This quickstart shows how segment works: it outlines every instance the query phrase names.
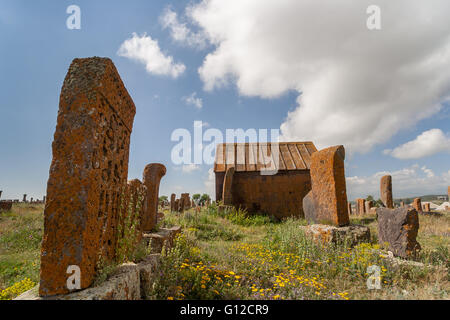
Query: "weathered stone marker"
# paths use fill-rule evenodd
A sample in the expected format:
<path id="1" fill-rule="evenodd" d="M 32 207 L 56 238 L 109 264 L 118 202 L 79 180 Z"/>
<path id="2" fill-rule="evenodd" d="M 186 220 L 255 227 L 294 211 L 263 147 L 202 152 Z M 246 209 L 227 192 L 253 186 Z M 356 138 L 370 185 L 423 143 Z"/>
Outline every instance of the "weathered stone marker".
<path id="1" fill-rule="evenodd" d="M 392 192 L 392 178 L 390 175 L 386 175 L 381 178 L 380 185 L 380 196 L 383 203 L 386 208 L 391 208 L 391 210 L 394 206 Z"/>
<path id="2" fill-rule="evenodd" d="M 424 206 L 424 211 L 427 212 L 431 212 L 431 208 L 430 203 L 425 203 Z"/>
<path id="3" fill-rule="evenodd" d="M 373 201 L 369 200 L 371 201 L 365 201 L 365 213 L 368 214 L 370 213 L 370 209 L 373 207 Z"/>
<path id="4" fill-rule="evenodd" d="M 180 207 L 179 209 L 180 205 L 180 199 L 176 199 L 174 205 L 174 211 L 176 212 L 180 212 Z"/>
<path id="5" fill-rule="evenodd" d="M 81 273 L 81 289 L 90 286 L 94 278 L 98 261 L 111 261 L 115 255 L 120 196 L 127 184 L 130 135 L 136 110 L 135 106 L 111 60 L 107 58 L 95 58 L 74 59 L 65 78 L 61 92 L 56 129 L 52 146 L 53 156 L 47 188 L 47 199 L 44 214 L 44 234 L 42 244 L 39 295 L 44 296 L 68 293 L 66 281 L 70 275 L 67 271 L 69 266 L 79 266 Z"/>
<path id="6" fill-rule="evenodd" d="M 27 199 L 27 194 L 24 194 L 23 196 L 23 200 L 21 201 L 26 202 L 27 202 L 26 197 Z"/>
<path id="7" fill-rule="evenodd" d="M 420 251 L 420 245 L 416 240 L 417 235 L 419 228 L 419 217 L 417 211 L 412 208 L 403 207 L 403 208 L 392 209 L 386 208 L 377 208 L 378 232 L 379 243 L 382 244 L 386 242 L 389 244 L 389 250 L 392 251 L 395 256 L 406 258 L 414 257 L 419 249 Z"/>
<path id="8" fill-rule="evenodd" d="M 348 202 L 348 214 L 351 215 L 352 215 L 352 207 L 350 202 Z"/>
<path id="9" fill-rule="evenodd" d="M 421 199 L 419 198 L 415 198 L 413 202 L 413 206 L 419 214 L 420 213 L 423 211 L 422 208 Z"/>
<path id="10" fill-rule="evenodd" d="M 144 232 L 151 231 L 155 227 L 157 222 L 158 204 L 159 187 L 161 178 L 166 174 L 166 168 L 163 164 L 157 163 L 153 163 L 146 166 L 144 170 L 143 179 L 143 183 L 147 188 L 147 205 L 146 210 L 141 218 L 142 228 Z"/>
<path id="11" fill-rule="evenodd" d="M 356 214 L 359 215 L 364 215 L 365 211 L 365 199 L 359 198 L 357 199 L 356 200 Z"/>
<path id="12" fill-rule="evenodd" d="M 0 198 L 1 200 L 1 196 L 3 191 L 1 189 L 0 191 Z"/>
<path id="13" fill-rule="evenodd" d="M 175 208 L 175 204 L 176 196 L 173 192 L 171 195 L 170 202 L 170 208 L 171 212 L 176 211 Z"/>
<path id="14" fill-rule="evenodd" d="M 349 224 L 349 218 L 347 202 L 345 174 L 344 168 L 345 148 L 341 145 L 324 149 L 313 153 L 311 157 L 311 166 L 310 170 L 312 190 L 308 194 L 303 200 L 303 207 L 306 219 L 311 222 L 339 226 L 344 226 Z"/>
<path id="15" fill-rule="evenodd" d="M 233 178 L 235 170 L 235 167 L 231 167 L 226 170 L 223 186 L 223 190 L 222 194 L 223 204 L 226 205 L 232 205 L 232 190 Z"/>

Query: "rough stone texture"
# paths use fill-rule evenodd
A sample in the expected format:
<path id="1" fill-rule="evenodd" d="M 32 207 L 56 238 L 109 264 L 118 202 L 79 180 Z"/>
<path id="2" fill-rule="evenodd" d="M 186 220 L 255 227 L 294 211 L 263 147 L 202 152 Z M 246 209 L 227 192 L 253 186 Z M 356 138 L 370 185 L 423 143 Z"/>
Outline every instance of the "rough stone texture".
<path id="1" fill-rule="evenodd" d="M 302 226 L 301 228 L 305 233 L 307 235 L 312 237 L 316 241 L 322 243 L 346 243 L 352 246 L 362 242 L 370 242 L 370 230 L 368 227 L 359 225 L 352 225 L 341 227 L 332 226 L 328 225 L 316 224 L 306 226 Z"/>
<path id="2" fill-rule="evenodd" d="M 230 167 L 232 168 L 228 168 L 225 174 L 225 178 L 224 179 L 222 196 L 223 204 L 226 205 L 232 205 L 233 201 L 232 194 L 232 190 L 233 178 L 235 171 L 235 167 Z"/>
<path id="3" fill-rule="evenodd" d="M 370 213 L 370 211 L 373 206 L 373 201 L 369 200 L 371 201 L 365 201 L 365 213 Z"/>
<path id="4" fill-rule="evenodd" d="M 179 205 L 179 209 L 178 211 L 182 213 L 183 212 L 188 209 L 189 209 L 190 198 L 189 197 L 189 193 L 182 193 L 180 198 Z"/>
<path id="5" fill-rule="evenodd" d="M 383 203 L 386 208 L 392 208 L 394 207 L 392 191 L 392 178 L 390 175 L 386 175 L 381 178 L 380 183 L 380 197 Z"/>
<path id="6" fill-rule="evenodd" d="M 157 222 L 158 203 L 159 187 L 161 178 L 166 174 L 166 167 L 162 164 L 157 163 L 153 163 L 146 166 L 144 170 L 143 179 L 143 183 L 147 188 L 147 194 L 146 199 L 147 203 L 146 210 L 141 218 L 142 230 L 146 232 L 150 231 L 156 226 Z"/>
<path id="7" fill-rule="evenodd" d="M 161 259 L 161 254 L 151 254 L 138 264 L 138 266 L 140 277 L 140 285 L 141 299 L 147 299 L 152 298 L 147 294 L 151 291 L 154 281 Z"/>
<path id="8" fill-rule="evenodd" d="M 0 201 L 0 212 L 5 211 L 10 211 L 12 209 L 12 205 L 13 203 L 14 202 L 10 201 L 2 200 L 4 201 Z"/>
<path id="9" fill-rule="evenodd" d="M 420 250 L 420 246 L 416 239 L 419 228 L 419 218 L 418 213 L 415 209 L 406 207 L 402 208 L 393 209 L 385 208 L 377 208 L 378 232 L 379 243 L 382 244 L 387 242 L 389 245 L 389 250 L 392 251 L 395 256 L 406 258 L 415 257 L 418 250 Z"/>
<path id="10" fill-rule="evenodd" d="M 423 211 L 429 212 L 431 211 L 430 204 L 431 203 L 425 203 L 423 206 Z"/>
<path id="11" fill-rule="evenodd" d="M 47 196 L 44 214 L 44 233 L 41 254 L 40 295 L 44 296 L 67 293 L 66 282 L 67 277 L 66 270 L 69 265 L 78 265 L 81 269 L 81 287 L 86 288 L 92 283 L 99 257 L 106 261 L 113 259 L 115 253 L 117 220 L 119 208 L 120 194 L 127 181 L 130 136 L 136 109 L 111 59 L 94 57 L 83 59 L 74 59 L 65 78 L 61 93 L 56 129 L 52 146 L 53 156 L 47 188 Z"/>
<path id="12" fill-rule="evenodd" d="M 137 300 L 141 299 L 140 282 L 140 270 L 136 264 L 132 263 L 127 263 L 118 267 L 116 271 L 104 282 L 97 286 L 68 294 L 42 297 L 38 296 L 36 287 L 22 294 L 13 300 Z"/>
<path id="13" fill-rule="evenodd" d="M 311 177 L 312 191 L 303 199 L 303 209 L 305 214 L 305 218 L 311 223 L 318 223 L 339 226 L 344 226 L 349 224 L 349 218 L 347 201 L 345 175 L 344 168 L 345 150 L 343 146 L 336 146 L 327 148 L 312 154 L 310 171 Z"/>
<path id="14" fill-rule="evenodd" d="M 415 210 L 419 213 L 420 213 L 424 210 L 422 210 L 422 206 L 421 199 L 419 198 L 415 198 L 413 202 L 413 206 Z"/>
<path id="15" fill-rule="evenodd" d="M 181 233 L 181 227 L 177 226 L 170 228 L 162 228 L 156 233 L 144 233 L 143 238 L 146 243 L 151 245 L 151 253 L 161 253 L 163 246 L 166 246 L 167 249 L 173 246 L 173 242 L 176 236 Z"/>
<path id="16" fill-rule="evenodd" d="M 348 214 L 351 215 L 352 215 L 353 211 L 352 213 L 352 206 L 350 202 L 348 202 Z"/>
<path id="17" fill-rule="evenodd" d="M 170 203 L 170 208 L 171 212 L 176 211 L 175 208 L 175 204 L 176 196 L 173 192 L 173 194 L 171 194 Z"/>
<path id="18" fill-rule="evenodd" d="M 359 198 L 357 199 L 356 200 L 356 214 L 359 215 L 364 215 L 365 213 L 365 204 L 366 200 L 364 199 Z"/>
<path id="19" fill-rule="evenodd" d="M 179 212 L 180 199 L 176 199 L 174 205 L 174 210 L 175 212 Z"/>

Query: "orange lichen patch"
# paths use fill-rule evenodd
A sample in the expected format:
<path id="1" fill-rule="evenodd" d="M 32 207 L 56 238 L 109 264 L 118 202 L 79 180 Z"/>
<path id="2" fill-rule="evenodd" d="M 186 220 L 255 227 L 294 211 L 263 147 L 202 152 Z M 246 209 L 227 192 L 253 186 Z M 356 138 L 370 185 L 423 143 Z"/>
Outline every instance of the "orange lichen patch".
<path id="1" fill-rule="evenodd" d="M 420 212 L 424 211 L 422 209 L 421 199 L 419 198 L 415 198 L 413 202 L 413 206 L 416 210 L 416 211 L 420 213 Z"/>
<path id="2" fill-rule="evenodd" d="M 107 261 L 113 259 L 115 254 L 116 231 L 121 194 L 126 184 L 128 172 L 129 143 L 135 112 L 135 106 L 124 85 L 111 59 L 94 57 L 83 59 L 74 59 L 65 78 L 61 92 L 57 124 L 52 146 L 53 156 L 47 188 L 47 194 L 45 210 L 44 233 L 41 252 L 40 295 L 45 296 L 67 293 L 66 280 L 69 275 L 66 273 L 68 265 L 77 265 L 81 270 L 81 288 L 86 288 L 92 283 L 99 257 Z"/>
<path id="3" fill-rule="evenodd" d="M 380 185 L 380 197 L 383 203 L 386 208 L 391 208 L 391 210 L 394 206 L 393 205 L 392 184 L 392 178 L 390 175 L 386 175 L 381 178 Z"/>
<path id="4" fill-rule="evenodd" d="M 153 163 L 146 166 L 144 170 L 143 178 L 143 182 L 147 189 L 146 203 L 147 202 L 146 208 L 143 212 L 141 219 L 143 231 L 151 231 L 155 227 L 157 222 L 158 204 L 158 198 L 160 181 L 162 177 L 166 174 L 166 167 L 162 164 L 157 163 Z"/>
<path id="5" fill-rule="evenodd" d="M 328 224 L 338 226 L 344 226 L 349 224 L 349 219 L 347 201 L 345 176 L 344 167 L 345 151 L 343 146 L 335 146 L 313 153 L 311 157 L 311 170 L 310 168 L 312 189 L 308 204 L 307 219 L 315 223 Z"/>

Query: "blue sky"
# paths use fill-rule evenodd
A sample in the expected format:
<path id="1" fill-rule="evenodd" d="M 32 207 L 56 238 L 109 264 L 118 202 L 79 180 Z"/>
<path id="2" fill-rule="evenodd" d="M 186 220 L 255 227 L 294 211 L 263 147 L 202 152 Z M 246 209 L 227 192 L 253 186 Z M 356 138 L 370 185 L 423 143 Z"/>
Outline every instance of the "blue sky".
<path id="1" fill-rule="evenodd" d="M 264 17 L 265 11 L 248 11 L 249 7 L 230 2 L 229 7 L 235 22 L 213 6 L 214 1 L 206 2 L 193 16 L 188 12 L 200 2 L 166 1 L 15 1 L 1 0 L 0 5 L 0 84 L 2 100 L 0 107 L 0 188 L 3 192 L 2 199 L 21 199 L 22 194 L 41 199 L 45 192 L 51 158 L 51 145 L 56 124 L 60 89 L 69 65 L 74 58 L 95 56 L 110 57 L 115 64 L 137 108 L 131 140 L 129 178 L 141 178 L 144 165 L 154 162 L 164 163 L 168 170 L 161 183 L 161 194 L 208 192 L 212 195 L 210 165 L 200 165 L 189 172 L 171 162 L 171 150 L 177 144 L 170 139 L 172 132 L 179 127 L 193 131 L 193 121 L 199 120 L 224 132 L 228 128 L 279 129 L 284 122 L 285 138 L 311 140 L 322 147 L 340 143 L 347 148 L 346 171 L 349 199 L 369 194 L 378 195 L 379 176 L 385 171 L 393 174 L 394 196 L 399 197 L 435 193 L 445 194 L 450 181 L 450 138 L 449 73 L 449 51 L 444 50 L 448 44 L 449 27 L 435 15 L 436 27 L 425 30 L 421 36 L 429 38 L 427 32 L 434 34 L 434 42 L 429 51 L 411 57 L 410 68 L 417 71 L 408 77 L 401 76 L 392 85 L 400 91 L 415 81 L 424 93 L 414 92 L 415 97 L 401 100 L 380 97 L 376 90 L 372 92 L 370 77 L 363 77 L 361 96 L 356 96 L 349 85 L 341 95 L 330 95 L 327 102 L 319 100 L 318 88 L 323 88 L 323 96 L 330 90 L 326 80 L 310 76 L 298 77 L 276 62 L 270 71 L 267 63 L 274 57 L 292 59 L 292 65 L 301 75 L 305 63 L 313 69 L 320 54 L 291 55 L 289 44 L 301 53 L 306 52 L 297 43 L 311 41 L 306 34 L 274 30 L 274 38 L 269 33 L 259 40 L 259 25 L 248 30 L 245 23 L 253 17 Z M 163 55 L 185 66 L 185 70 L 176 77 L 148 71 L 144 63 L 117 54 L 120 46 L 134 34 L 156 40 Z M 341 123 L 356 129 L 330 128 L 326 119 L 309 118 L 307 110 L 311 102 L 317 102 L 317 114 L 336 112 L 337 120 L 341 114 L 348 118 L 353 114 L 365 115 L 361 125 Z M 319 61 L 327 61 L 333 76 L 349 80 L 354 74 L 333 66 L 346 66 L 348 61 L 324 55 Z M 81 30 L 68 30 L 66 8 L 74 3 L 81 8 Z M 404 153 L 408 146 L 395 152 L 395 148 L 412 141 L 409 147 L 419 148 L 425 142 L 436 145 L 424 154 Z M 436 62 L 436 71 L 430 72 L 415 68 L 440 52 L 443 59 Z M 185 26 L 190 33 L 180 40 L 174 38 L 176 26 Z M 177 22 L 164 27 L 162 22 L 168 12 L 177 15 Z M 201 109 L 185 101 L 192 93 L 202 101 Z M 392 41 L 390 34 L 398 36 L 397 25 L 392 24 L 393 32 L 372 41 Z M 317 8 L 297 7 L 300 14 L 314 16 Z M 197 35 L 206 45 L 189 44 L 189 35 Z M 284 21 L 283 15 L 289 8 L 275 8 L 273 15 Z M 349 14 L 353 18 L 353 9 L 344 8 L 336 16 Z M 362 109 L 349 110 L 344 107 L 354 102 Z M 401 120 L 380 126 L 386 117 Z M 328 34 L 317 35 L 317 41 L 326 41 Z M 277 31 L 292 38 L 279 40 Z M 444 12 L 450 13 L 444 2 L 438 2 Z M 419 139 L 420 135 L 433 129 L 426 139 Z M 344 46 L 336 43 L 336 57 Z M 218 63 L 205 62 L 209 57 L 215 57 Z M 275 77 L 266 84 L 267 72 Z M 311 74 L 324 73 L 318 66 Z M 430 111 L 418 118 L 418 110 Z M 419 36 L 406 46 L 422 41 Z M 403 48 L 394 47 L 391 56 Z M 372 64 L 361 58 L 362 66 Z M 355 52 L 355 57 L 363 57 L 362 52 Z M 266 45 L 272 50 L 259 50 Z M 374 137 L 370 131 L 381 132 Z M 378 97 L 368 102 L 372 94 Z M 218 19 L 207 19 L 216 14 Z M 391 9 L 386 5 L 387 16 Z M 362 10 L 361 19 L 366 19 Z"/>

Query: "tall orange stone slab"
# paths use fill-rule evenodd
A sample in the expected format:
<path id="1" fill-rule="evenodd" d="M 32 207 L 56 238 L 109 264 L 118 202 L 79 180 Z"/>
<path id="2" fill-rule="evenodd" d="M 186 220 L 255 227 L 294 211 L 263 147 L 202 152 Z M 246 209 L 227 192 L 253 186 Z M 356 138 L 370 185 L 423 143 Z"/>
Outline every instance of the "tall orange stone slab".
<path id="1" fill-rule="evenodd" d="M 175 211 L 175 204 L 176 196 L 173 192 L 171 195 L 170 202 L 170 209 L 172 212 Z"/>
<path id="2" fill-rule="evenodd" d="M 316 223 L 340 226 L 344 226 L 349 224 L 349 216 L 348 212 L 345 175 L 344 163 L 345 155 L 345 148 L 341 145 L 327 148 L 313 153 L 311 157 L 311 166 L 310 170 L 312 190 L 304 199 L 303 204 L 303 208 L 305 212 L 305 218 L 309 221 Z"/>
<path id="3" fill-rule="evenodd" d="M 413 202 L 413 206 L 416 210 L 416 211 L 420 213 L 423 212 L 422 207 L 421 199 L 419 198 L 415 198 Z"/>
<path id="4" fill-rule="evenodd" d="M 386 175 L 381 178 L 380 183 L 380 197 L 383 203 L 386 208 L 394 208 L 394 205 L 392 191 L 392 178 L 390 175 Z"/>
<path id="5" fill-rule="evenodd" d="M 155 227 L 157 222 L 158 204 L 159 187 L 161 178 L 166 174 L 166 168 L 163 164 L 157 163 L 153 163 L 148 165 L 144 168 L 143 179 L 143 183 L 147 188 L 147 195 L 146 199 L 147 203 L 147 207 L 141 218 L 142 228 L 144 232 L 151 231 Z"/>
<path id="6" fill-rule="evenodd" d="M 90 286 L 94 278 L 99 257 L 104 261 L 113 260 L 115 255 L 116 231 L 119 209 L 120 196 L 127 184 L 129 149 L 129 144 L 136 108 L 110 58 L 95 58 L 74 59 L 65 78 L 60 97 L 57 125 L 52 146 L 53 156 L 49 176 L 44 214 L 44 232 L 41 251 L 41 262 L 39 295 L 44 296 L 67 293 L 66 281 L 70 274 L 66 273 L 69 265 L 77 265 L 81 271 L 81 289 Z"/>

